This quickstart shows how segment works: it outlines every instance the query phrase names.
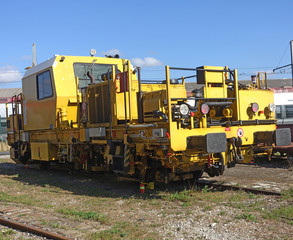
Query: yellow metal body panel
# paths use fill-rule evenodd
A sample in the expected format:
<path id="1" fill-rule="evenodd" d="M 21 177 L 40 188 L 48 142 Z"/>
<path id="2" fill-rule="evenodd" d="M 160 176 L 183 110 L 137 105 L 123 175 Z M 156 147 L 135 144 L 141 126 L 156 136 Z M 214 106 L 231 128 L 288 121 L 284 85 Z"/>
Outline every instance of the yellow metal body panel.
<path id="1" fill-rule="evenodd" d="M 54 81 L 52 77 L 52 68 L 47 68 L 40 71 L 43 72 L 48 70 L 50 71 L 53 89 L 53 96 L 42 100 L 37 100 L 37 88 L 36 77 L 38 73 L 27 77 L 23 79 L 22 84 L 23 96 L 24 94 L 23 100 L 24 128 L 25 130 L 42 129 L 50 129 L 50 125 L 55 126 L 56 118 L 56 97 L 54 85 Z"/>
<path id="2" fill-rule="evenodd" d="M 32 142 L 31 145 L 31 154 L 32 160 L 48 161 L 51 160 L 50 156 L 49 143 L 47 142 Z"/>
<path id="3" fill-rule="evenodd" d="M 24 98 L 24 130 L 47 129 L 55 129 L 58 125 L 58 120 L 61 110 L 65 116 L 66 115 L 68 123 L 72 122 L 77 123 L 77 109 L 78 111 L 77 102 L 73 100 L 78 98 L 76 92 L 81 93 L 76 88 L 76 81 L 73 69 L 73 63 L 92 63 L 95 59 L 97 64 L 109 64 L 116 65 L 119 70 L 122 71 L 125 60 L 123 59 L 109 58 L 89 57 L 67 56 L 56 56 L 37 67 L 28 70 L 22 81 L 22 86 Z M 37 75 L 48 70 L 50 71 L 53 94 L 54 96 L 40 100 L 37 99 Z M 137 84 L 133 84 L 132 92 L 137 91 Z M 132 76 L 133 81 L 136 81 L 136 75 Z M 136 99 L 133 96 L 133 103 Z M 134 112 L 134 116 L 138 115 Z M 121 98 L 116 100 L 121 101 Z"/>
<path id="4" fill-rule="evenodd" d="M 204 72 L 205 82 L 208 83 L 221 83 L 225 82 L 225 77 L 223 72 L 212 72 L 206 71 Z M 224 68 L 223 67 L 211 66 L 203 66 L 203 69 L 220 70 L 224 70 Z"/>
<path id="5" fill-rule="evenodd" d="M 269 105 L 270 103 L 274 103 L 274 100 L 273 91 L 269 90 L 255 89 L 250 89 L 248 90 L 239 90 L 240 118 L 242 120 L 254 120 L 256 119 L 261 120 L 270 119 L 274 119 L 275 115 L 274 112 L 269 113 L 271 114 L 266 115 L 266 114 L 269 110 Z M 259 109 L 257 113 L 255 113 L 251 112 L 251 105 L 252 103 L 256 103 L 259 105 Z"/>
<path id="6" fill-rule="evenodd" d="M 165 98 L 166 100 L 166 90 L 161 90 L 159 91 L 149 92 L 144 94 L 143 96 L 143 100 L 144 106 L 143 105 L 144 112 L 151 112 L 155 110 L 159 110 L 162 111 L 163 104 L 162 102 Z"/>
<path id="7" fill-rule="evenodd" d="M 225 77 L 225 73 L 223 72 L 203 71 L 205 72 L 198 72 L 199 76 L 198 79 L 198 83 L 204 83 L 205 85 L 204 92 L 205 98 L 227 98 L 227 87 L 225 83 L 226 78 Z M 225 69 L 222 67 L 208 66 L 203 66 L 202 69 L 211 70 L 219 70 L 221 71 Z"/>
<path id="8" fill-rule="evenodd" d="M 224 87 L 217 87 L 207 86 L 209 87 L 205 87 L 204 92 L 205 90 L 205 96 L 208 98 L 227 98 L 227 89 Z"/>

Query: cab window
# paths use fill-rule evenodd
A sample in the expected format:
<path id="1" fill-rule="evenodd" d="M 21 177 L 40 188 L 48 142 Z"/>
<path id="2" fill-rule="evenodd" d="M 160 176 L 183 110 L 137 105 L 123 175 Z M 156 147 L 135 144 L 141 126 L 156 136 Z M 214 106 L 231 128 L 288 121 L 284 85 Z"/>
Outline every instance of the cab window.
<path id="1" fill-rule="evenodd" d="M 112 66 L 114 65 L 106 64 L 102 64 L 82 63 L 74 63 L 73 67 L 74 67 L 75 78 L 76 77 L 78 77 L 79 81 L 79 89 L 81 89 L 87 86 L 91 83 L 91 81 L 87 74 L 87 72 L 89 72 L 93 75 L 95 79 L 95 83 L 103 82 L 103 76 L 109 72 L 111 75 L 112 71 Z M 119 72 L 116 65 L 116 71 L 115 69 L 116 74 Z"/>
<path id="2" fill-rule="evenodd" d="M 51 80 L 50 71 L 48 71 L 50 70 L 46 71 L 37 75 L 37 96 L 38 100 L 40 100 L 54 96 L 53 95 L 53 93 Z"/>

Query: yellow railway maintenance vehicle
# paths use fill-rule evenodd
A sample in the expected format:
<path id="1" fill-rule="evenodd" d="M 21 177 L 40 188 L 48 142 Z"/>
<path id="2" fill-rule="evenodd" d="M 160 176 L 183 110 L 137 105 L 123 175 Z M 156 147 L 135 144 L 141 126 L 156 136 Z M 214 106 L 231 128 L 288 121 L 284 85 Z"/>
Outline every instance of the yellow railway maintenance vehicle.
<path id="1" fill-rule="evenodd" d="M 133 177 L 145 182 L 151 181 L 166 182 L 200 177 L 205 170 L 211 177 L 222 174 L 226 165 L 231 168 L 237 162 L 249 162 L 253 155 L 253 147 L 263 143 L 262 148 L 267 149 L 272 145 L 287 145 L 291 133 L 285 129 L 276 129 L 276 122 L 274 114 L 273 93 L 265 87 L 260 88 L 260 79 L 257 86 L 239 87 L 236 70 L 231 70 L 226 67 L 214 67 L 204 66 L 193 69 L 165 67 L 166 80 L 154 83 L 145 82 L 140 79 L 140 68 L 132 66 L 129 60 L 112 57 L 84 57 L 55 55 L 54 57 L 27 70 L 22 80 L 22 94 L 13 97 L 11 102 L 7 103 L 7 108 L 12 107 L 12 114 L 7 117 L 8 132 L 8 141 L 11 148 L 11 158 L 24 164 L 39 163 L 46 168 L 51 164 L 67 165 L 72 168 L 88 171 L 114 171 Z M 194 77 L 194 75 L 172 79 L 170 73 L 192 71 L 196 74 L 198 84 L 202 84 L 202 88 L 194 90 L 193 96 L 187 97 L 184 79 Z"/>

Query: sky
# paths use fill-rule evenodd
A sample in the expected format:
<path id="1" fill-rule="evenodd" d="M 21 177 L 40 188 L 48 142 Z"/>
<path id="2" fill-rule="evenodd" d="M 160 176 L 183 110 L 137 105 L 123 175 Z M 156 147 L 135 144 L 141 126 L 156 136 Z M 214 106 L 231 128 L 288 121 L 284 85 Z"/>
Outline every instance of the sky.
<path id="1" fill-rule="evenodd" d="M 98 56 L 118 53 L 120 57 L 130 59 L 134 65 L 142 67 L 142 79 L 164 79 L 164 66 L 195 68 L 202 65 L 215 66 L 227 66 L 232 69 L 238 69 L 239 79 L 250 79 L 250 75 L 254 74 L 260 71 L 267 71 L 269 79 L 286 78 L 291 78 L 291 70 L 287 68 L 272 75 L 272 71 L 275 67 L 291 64 L 289 43 L 293 38 L 293 0 L 247 0 L 243 1 L 195 0 L 161 0 L 135 1 L 65 0 L 36 0 L 15 0 L 13 1 L 1 1 L 0 28 L 0 88 L 21 87 L 21 80 L 26 68 L 32 65 L 32 44 L 36 43 L 37 63 L 43 62 L 56 54 L 65 55 L 89 56 L 91 49 L 96 49 Z"/>

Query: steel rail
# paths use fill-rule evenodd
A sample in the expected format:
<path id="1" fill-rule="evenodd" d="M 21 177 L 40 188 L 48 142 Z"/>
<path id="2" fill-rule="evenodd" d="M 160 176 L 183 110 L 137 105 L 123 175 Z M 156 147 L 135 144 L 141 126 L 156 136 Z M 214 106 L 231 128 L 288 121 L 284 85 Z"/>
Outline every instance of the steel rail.
<path id="1" fill-rule="evenodd" d="M 197 183 L 198 186 L 205 186 L 205 185 L 221 189 L 230 190 L 244 191 L 247 192 L 255 194 L 272 195 L 276 196 L 280 196 L 283 195 L 279 192 L 276 192 L 265 190 L 251 188 L 245 187 L 236 186 L 224 184 L 216 183 L 211 182 L 203 180 L 198 180 Z"/>
<path id="2" fill-rule="evenodd" d="M 34 234 L 40 236 L 55 240 L 73 240 L 72 238 L 68 238 L 64 236 L 50 232 L 46 231 L 42 229 L 24 224 L 14 221 L 1 217 L 0 218 L 0 224 L 15 229 L 19 230 L 23 232 L 29 232 Z"/>

